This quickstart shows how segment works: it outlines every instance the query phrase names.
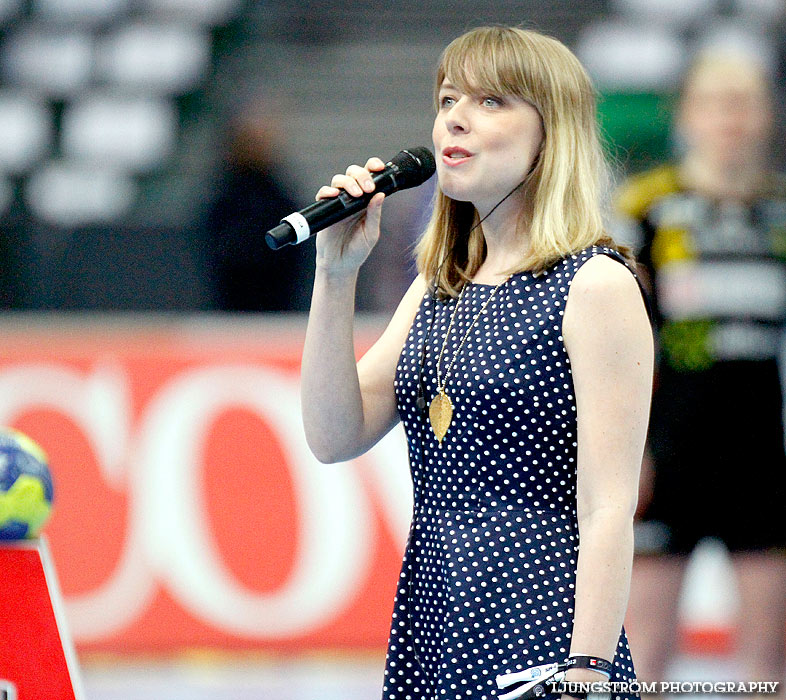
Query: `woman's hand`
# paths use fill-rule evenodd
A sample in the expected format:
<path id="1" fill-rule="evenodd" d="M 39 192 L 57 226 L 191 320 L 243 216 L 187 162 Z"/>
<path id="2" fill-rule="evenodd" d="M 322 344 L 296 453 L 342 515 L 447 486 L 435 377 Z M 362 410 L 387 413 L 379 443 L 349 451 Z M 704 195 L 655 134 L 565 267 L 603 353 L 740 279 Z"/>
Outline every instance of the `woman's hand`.
<path id="1" fill-rule="evenodd" d="M 316 265 L 331 274 L 355 273 L 369 255 L 380 235 L 381 206 L 385 196 L 381 191 L 373 197 L 364 211 L 319 232 L 316 241 Z M 343 190 L 355 198 L 374 191 L 375 185 L 372 179 L 372 173 L 383 170 L 385 165 L 381 159 L 373 157 L 366 162 L 365 167 L 351 165 L 344 175 L 338 174 L 332 178 L 330 186 L 322 186 L 315 196 L 317 200 L 335 197 Z"/>

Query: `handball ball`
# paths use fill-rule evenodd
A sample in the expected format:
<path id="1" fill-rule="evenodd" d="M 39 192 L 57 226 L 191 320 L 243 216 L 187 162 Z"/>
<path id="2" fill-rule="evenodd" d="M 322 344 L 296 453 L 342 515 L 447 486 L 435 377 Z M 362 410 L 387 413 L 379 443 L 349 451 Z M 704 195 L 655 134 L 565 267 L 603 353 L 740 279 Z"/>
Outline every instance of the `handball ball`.
<path id="1" fill-rule="evenodd" d="M 31 538 L 35 537 L 50 515 L 53 493 L 53 486 L 47 456 L 39 445 L 26 435 L 13 429 L 0 427 L 0 539 L 6 540 Z"/>

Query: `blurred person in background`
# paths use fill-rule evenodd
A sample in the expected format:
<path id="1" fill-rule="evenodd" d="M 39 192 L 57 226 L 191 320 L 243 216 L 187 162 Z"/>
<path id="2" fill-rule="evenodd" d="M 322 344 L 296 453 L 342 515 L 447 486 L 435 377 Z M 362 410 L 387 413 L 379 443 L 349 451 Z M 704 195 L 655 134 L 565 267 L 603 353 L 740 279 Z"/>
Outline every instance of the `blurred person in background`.
<path id="1" fill-rule="evenodd" d="M 774 117 L 771 90 L 765 71 L 752 59 L 717 50 L 699 55 L 685 76 L 674 125 L 682 155 L 679 161 L 633 177 L 618 191 L 617 208 L 640 236 L 640 259 L 649 274 L 656 309 L 659 349 L 652 413 L 636 526 L 636 553 L 627 623 L 639 679 L 646 681 L 662 680 L 676 642 L 678 600 L 689 554 L 702 537 L 718 537 L 730 552 L 736 575 L 740 600 L 738 635 L 739 669 L 751 680 L 784 680 L 786 617 L 786 522 L 782 516 L 786 494 L 786 463 L 782 415 L 783 399 L 779 365 L 786 308 L 786 180 L 768 169 L 768 149 Z"/>
<path id="2" fill-rule="evenodd" d="M 277 251 L 270 250 L 264 242 L 264 233 L 279 223 L 282 217 L 298 209 L 292 197 L 293 187 L 287 182 L 280 165 L 280 140 L 272 118 L 266 115 L 263 109 L 253 107 L 236 118 L 230 129 L 230 137 L 226 162 L 217 184 L 216 195 L 208 214 L 206 223 L 209 242 L 212 278 L 219 309 L 229 311 L 303 311 L 307 309 L 313 278 L 314 241 L 309 241 Z"/>

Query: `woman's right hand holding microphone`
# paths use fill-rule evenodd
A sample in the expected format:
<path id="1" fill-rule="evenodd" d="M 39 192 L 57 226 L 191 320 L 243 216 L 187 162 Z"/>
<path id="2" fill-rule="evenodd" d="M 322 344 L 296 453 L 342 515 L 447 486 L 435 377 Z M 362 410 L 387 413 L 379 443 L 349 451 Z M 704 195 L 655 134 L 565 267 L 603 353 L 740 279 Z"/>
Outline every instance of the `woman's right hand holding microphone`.
<path id="1" fill-rule="evenodd" d="M 337 223 L 319 232 L 316 238 L 316 267 L 333 276 L 350 275 L 356 273 L 367 258 L 379 238 L 381 209 L 385 194 L 379 191 L 370 201 L 365 210 L 343 221 Z M 353 197 L 358 197 L 374 191 L 375 185 L 372 179 L 372 174 L 385 169 L 385 163 L 377 157 L 371 157 L 364 166 L 352 165 L 347 168 L 346 174 L 337 174 L 332 178 L 330 186 L 322 186 L 316 194 L 316 200 L 325 199 L 338 196 L 343 190 Z"/>

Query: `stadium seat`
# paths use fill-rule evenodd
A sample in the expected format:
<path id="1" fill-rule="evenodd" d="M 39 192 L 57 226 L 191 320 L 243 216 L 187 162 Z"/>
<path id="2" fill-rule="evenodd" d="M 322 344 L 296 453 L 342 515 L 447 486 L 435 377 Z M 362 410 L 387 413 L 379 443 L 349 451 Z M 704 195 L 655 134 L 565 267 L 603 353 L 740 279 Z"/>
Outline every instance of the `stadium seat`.
<path id="1" fill-rule="evenodd" d="M 684 62 L 685 52 L 684 43 L 676 33 L 667 27 L 649 26 L 619 20 L 600 22 L 588 26 L 580 33 L 575 51 L 601 88 L 628 89 L 639 91 L 671 89 L 676 83 Z"/>
<path id="2" fill-rule="evenodd" d="M 25 190 L 25 199 L 32 213 L 45 222 L 59 226 L 69 227 L 97 221 L 109 222 L 118 219 L 128 212 L 136 197 L 136 186 L 131 177 L 121 172 L 109 168 L 70 162 L 50 162 L 30 177 Z"/>
<path id="3" fill-rule="evenodd" d="M 137 23 L 121 27 L 114 33 L 99 41 L 96 53 L 96 62 L 98 77 L 124 88 L 140 89 L 152 92 L 162 92 L 176 95 L 186 93 L 204 78 L 210 59 L 210 47 L 208 34 L 196 29 L 173 24 L 163 25 Z"/>
<path id="4" fill-rule="evenodd" d="M 93 57 L 93 38 L 88 34 L 78 31 L 56 31 L 47 28 L 28 26 L 10 35 L 1 50 L 0 58 L 4 79 L 10 84 L 30 88 L 54 97 L 64 97 L 85 87 L 91 77 Z"/>
<path id="5" fill-rule="evenodd" d="M 48 152 L 52 141 L 53 124 L 50 110 L 39 101 L 25 95 L 4 91 L 0 95 L 0 133 L 3 137 L 0 141 L 0 172 L 17 174 L 22 173 L 31 167 Z"/>
<path id="6" fill-rule="evenodd" d="M 145 96 L 135 97 L 109 94 L 105 95 L 93 94 L 77 100 L 64 111 L 61 129 L 62 150 L 65 156 L 98 164 L 111 164 L 121 168 L 141 172 L 151 171 L 165 164 L 175 146 L 177 123 L 174 105 L 167 101 Z"/>

